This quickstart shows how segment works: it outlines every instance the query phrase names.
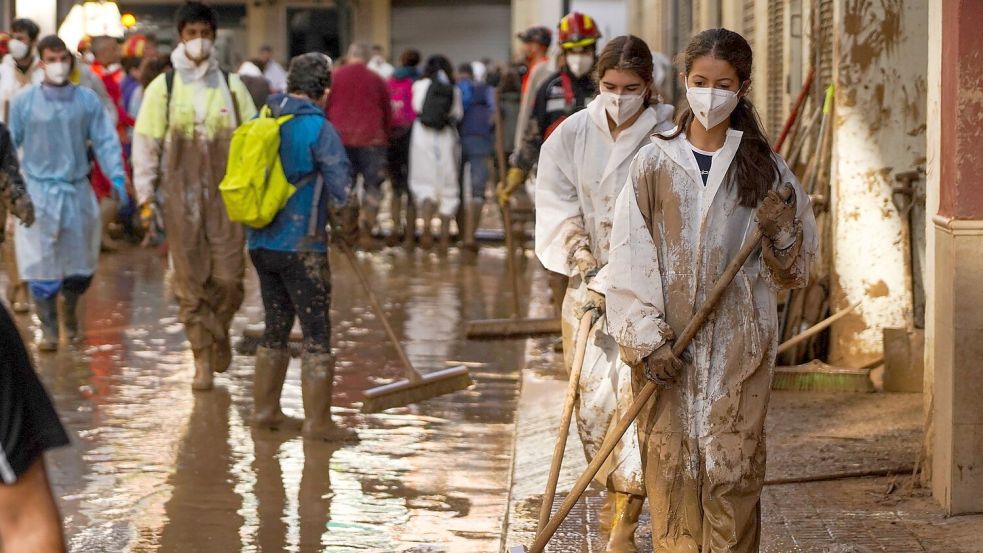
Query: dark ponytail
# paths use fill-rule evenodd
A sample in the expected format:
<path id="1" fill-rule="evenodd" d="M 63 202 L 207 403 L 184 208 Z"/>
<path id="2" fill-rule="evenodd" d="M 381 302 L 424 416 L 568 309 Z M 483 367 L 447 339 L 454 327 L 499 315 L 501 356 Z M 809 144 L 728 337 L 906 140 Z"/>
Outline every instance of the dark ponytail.
<path id="1" fill-rule="evenodd" d="M 726 187 L 737 185 L 740 206 L 755 208 L 780 177 L 779 167 L 774 158 L 772 149 L 754 106 L 746 96 L 741 97 L 730 117 L 730 127 L 743 132 L 741 143 L 734 160 L 729 169 L 725 183 Z M 741 34 L 722 28 L 707 30 L 695 35 L 679 58 L 678 62 L 687 77 L 695 60 L 705 55 L 728 62 L 735 69 L 742 84 L 748 82 L 751 75 L 752 51 L 750 46 Z M 694 118 L 692 110 L 688 107 L 678 115 L 676 132 L 667 136 L 655 135 L 667 140 L 675 138 L 688 129 Z"/>

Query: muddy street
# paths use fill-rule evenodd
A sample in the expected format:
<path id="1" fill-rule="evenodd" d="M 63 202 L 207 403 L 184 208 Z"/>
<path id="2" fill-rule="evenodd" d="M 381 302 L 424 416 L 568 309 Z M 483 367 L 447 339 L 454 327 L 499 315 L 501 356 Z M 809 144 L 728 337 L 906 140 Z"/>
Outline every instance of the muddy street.
<path id="1" fill-rule="evenodd" d="M 335 415 L 360 434 L 360 444 L 345 446 L 306 442 L 297 434 L 250 430 L 252 358 L 238 355 L 228 373 L 218 376 L 213 392 L 191 393 L 192 358 L 168 290 L 166 263 L 153 252 L 135 249 L 104 258 L 82 312 L 87 341 L 77 350 L 39 357 L 38 369 L 72 435 L 74 445 L 51 454 L 51 474 L 65 519 L 68 542 L 72 551 L 497 551 L 506 513 L 519 374 L 524 355 L 524 342 L 469 342 L 463 339 L 463 325 L 468 319 L 509 316 L 502 248 L 485 248 L 477 259 L 463 263 L 454 249 L 448 257 L 393 249 L 360 258 L 413 362 L 423 373 L 465 361 L 476 383 L 473 389 L 378 415 L 362 416 L 356 409 L 361 390 L 400 377 L 400 366 L 344 257 L 333 257 L 333 338 L 339 362 Z M 234 321 L 237 338 L 246 326 L 262 321 L 263 312 L 253 274 L 247 275 L 247 300 Z M 282 401 L 287 414 L 302 416 L 298 359 L 292 360 Z M 37 334 L 36 319 L 20 316 L 19 325 Z"/>

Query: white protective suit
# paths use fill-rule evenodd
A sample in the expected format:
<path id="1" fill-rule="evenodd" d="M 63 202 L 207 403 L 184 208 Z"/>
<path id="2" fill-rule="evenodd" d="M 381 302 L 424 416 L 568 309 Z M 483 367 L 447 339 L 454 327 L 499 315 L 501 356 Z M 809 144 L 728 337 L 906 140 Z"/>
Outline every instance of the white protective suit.
<path id="1" fill-rule="evenodd" d="M 586 297 L 586 287 L 569 256 L 580 247 L 588 246 L 601 267 L 607 262 L 615 201 L 626 181 L 630 164 L 636 153 L 650 141 L 652 133 L 671 128 L 672 106 L 661 104 L 647 108 L 634 124 L 621 132 L 616 140 L 612 140 L 605 110 L 601 101 L 595 98 L 581 111 L 571 116 L 552 133 L 542 147 L 536 183 L 536 253 L 546 269 L 571 277 L 562 308 L 566 326 L 575 336 L 579 322 L 577 314 Z M 631 370 L 619 358 L 617 344 L 608 333 L 606 321 L 602 316 L 590 334 L 580 381 L 580 400 L 577 414 L 578 428 L 588 459 L 594 458 L 615 418 L 632 403 Z M 629 431 L 611 458 L 612 462 L 599 473 L 598 479 L 603 485 L 610 481 L 616 491 L 644 496 L 637 437 L 635 431 Z"/>
<path id="2" fill-rule="evenodd" d="M 463 105 L 460 90 L 454 85 L 453 90 L 454 98 L 450 116 L 453 123 L 439 130 L 424 126 L 419 120 L 414 122 L 411 137 L 409 167 L 409 186 L 417 203 L 428 199 L 437 205 L 439 214 L 443 217 L 455 217 L 460 201 L 460 192 L 458 183 L 459 147 L 459 137 L 456 125 L 463 117 Z M 412 85 L 412 106 L 415 113 L 420 114 L 423 109 L 425 99 L 431 83 L 431 79 L 420 79 Z"/>
<path id="3" fill-rule="evenodd" d="M 650 506 L 654 552 L 665 553 L 680 551 L 757 552 L 760 535 L 760 495 L 765 469 L 764 425 L 777 346 L 777 291 L 805 285 L 818 245 L 811 202 L 780 156 L 774 156 L 781 173 L 773 188 L 789 183 L 795 190 L 799 233 L 779 260 L 767 239 L 749 258 L 725 292 L 712 315 L 700 329 L 686 351 L 692 359 L 672 385 L 656 392 L 637 420 L 645 470 L 645 487 Z M 683 329 L 756 226 L 755 209 L 740 205 L 736 185 L 728 185 L 727 174 L 742 141 L 742 132 L 729 129 L 723 147 L 714 156 L 706 186 L 685 134 L 669 140 L 656 139 L 638 153 L 631 167 L 629 179 L 616 203 L 609 261 L 589 287 L 606 295 L 608 329 L 622 349 L 622 358 L 631 365 L 636 388 L 647 382 L 639 363 Z"/>
<path id="4" fill-rule="evenodd" d="M 120 142 L 114 127 L 95 93 L 87 88 L 70 85 L 59 87 L 35 84 L 15 97 L 10 109 L 10 132 L 16 146 L 23 152 L 21 165 L 37 215 L 35 224 L 30 227 L 20 226 L 16 233 L 16 252 L 21 278 L 26 281 L 61 280 L 70 276 L 90 276 L 95 272 L 100 246 L 100 218 L 97 202 L 88 178 L 91 170 L 86 148 L 90 141 L 96 158 L 106 175 L 112 180 L 125 179 Z"/>

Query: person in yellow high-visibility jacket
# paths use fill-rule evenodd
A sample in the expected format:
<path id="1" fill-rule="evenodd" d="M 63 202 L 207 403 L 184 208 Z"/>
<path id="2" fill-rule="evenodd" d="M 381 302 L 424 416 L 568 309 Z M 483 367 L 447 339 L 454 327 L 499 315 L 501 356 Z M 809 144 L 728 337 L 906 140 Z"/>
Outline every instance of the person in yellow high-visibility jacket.
<path id="1" fill-rule="evenodd" d="M 256 109 L 246 87 L 237 76 L 223 74 L 213 52 L 218 17 L 213 9 L 199 2 L 188 2 L 179 9 L 177 18 L 180 43 L 171 54 L 174 75 L 161 75 L 148 86 L 136 121 L 133 145 L 134 186 L 141 206 L 151 202 L 158 189 L 173 269 L 172 287 L 180 305 L 180 316 L 193 351 L 195 362 L 194 390 L 207 390 L 213 388 L 213 372 L 225 372 L 231 361 L 230 324 L 243 299 L 244 251 L 244 230 L 240 224 L 230 222 L 218 189 L 225 172 L 232 134 L 238 125 L 256 116 Z"/>

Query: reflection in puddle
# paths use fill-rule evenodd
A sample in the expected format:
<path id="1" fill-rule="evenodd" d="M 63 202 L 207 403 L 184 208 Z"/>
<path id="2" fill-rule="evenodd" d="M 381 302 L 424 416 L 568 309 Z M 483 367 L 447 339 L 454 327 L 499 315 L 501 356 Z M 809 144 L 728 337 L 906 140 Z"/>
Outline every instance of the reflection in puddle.
<path id="1" fill-rule="evenodd" d="M 88 341 L 78 350 L 40 358 L 38 369 L 74 437 L 73 446 L 50 455 L 51 475 L 60 499 L 72 551 L 116 552 L 261 551 L 431 551 L 470 552 L 497 551 L 506 507 L 518 373 L 523 361 L 524 342 L 466 342 L 461 335 L 465 319 L 509 315 L 501 251 L 489 248 L 474 263 L 463 266 L 453 250 L 448 257 L 391 250 L 359 257 L 414 362 L 422 372 L 446 367 L 447 360 L 470 361 L 475 388 L 378 415 L 362 416 L 354 409 L 363 389 L 401 377 L 401 368 L 344 257 L 333 257 L 333 339 L 339 361 L 336 413 L 345 424 L 357 428 L 363 441 L 354 447 L 306 442 L 297 435 L 250 430 L 252 358 L 238 356 L 229 372 L 216 378 L 218 386 L 212 393 L 191 393 L 192 359 L 166 287 L 164 265 L 156 255 L 140 249 L 105 257 L 83 309 Z M 246 303 L 235 320 L 237 330 L 262 319 L 262 311 L 253 278 L 249 273 Z M 299 364 L 292 362 L 282 398 L 285 411 L 300 417 Z M 28 335 L 34 333 L 36 320 L 19 317 Z"/>

